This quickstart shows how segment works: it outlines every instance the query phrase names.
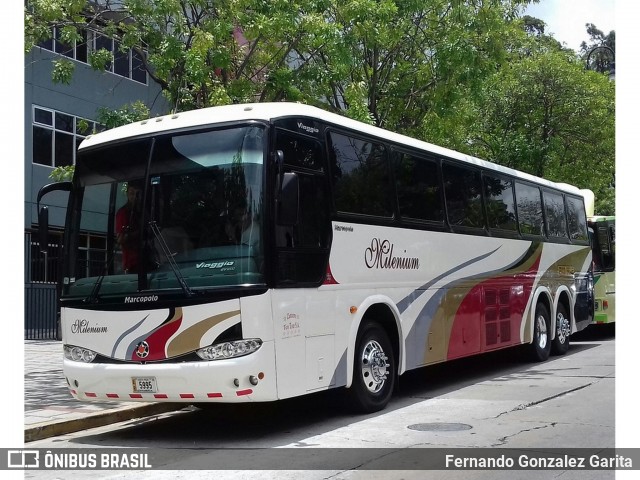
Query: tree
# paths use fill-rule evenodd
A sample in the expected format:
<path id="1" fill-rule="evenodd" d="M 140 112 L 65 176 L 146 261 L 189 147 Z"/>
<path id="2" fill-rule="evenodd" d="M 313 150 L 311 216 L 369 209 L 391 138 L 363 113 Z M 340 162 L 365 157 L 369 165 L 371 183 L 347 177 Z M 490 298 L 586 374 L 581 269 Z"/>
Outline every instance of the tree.
<path id="1" fill-rule="evenodd" d="M 605 35 L 603 31 L 599 30 L 593 23 L 587 23 L 585 27 L 590 38 L 589 43 L 584 41 L 581 43 L 580 50 L 583 59 L 587 64 L 587 68 L 601 73 L 605 73 L 613 71 L 615 67 L 615 31 L 611 31 Z"/>
<path id="2" fill-rule="evenodd" d="M 121 50 L 134 49 L 176 111 L 238 102 L 287 100 L 313 104 L 357 119 L 553 179 L 593 188 L 602 207 L 613 195 L 607 188 L 613 176 L 613 88 L 602 75 L 585 71 L 581 60 L 544 34 L 544 23 L 530 17 L 520 18 L 521 9 L 529 0 L 99 0 L 26 0 L 25 35 L 27 50 L 57 30 L 59 39 L 67 44 L 82 38 L 82 32 L 113 37 Z M 54 80 L 64 82 L 73 74 L 73 62 L 58 60 L 53 71 Z M 113 52 L 97 50 L 88 55 L 93 68 L 102 68 L 113 59 Z M 614 31 L 605 36 L 594 27 L 588 31 L 594 42 L 615 42 Z"/>
<path id="3" fill-rule="evenodd" d="M 473 153 L 501 164 L 558 182 L 571 183 L 581 188 L 591 188 L 596 196 L 598 213 L 613 214 L 614 192 L 612 187 L 615 170 L 615 88 L 606 76 L 586 70 L 580 59 L 562 50 L 541 52 L 522 58 L 497 72 L 484 85 L 482 99 L 478 104 L 476 135 L 472 140 Z"/>
<path id="4" fill-rule="evenodd" d="M 161 87 L 177 111 L 235 102 L 288 100 L 316 104 L 381 126 L 408 131 L 420 125 L 424 111 L 451 101 L 461 94 L 460 85 L 478 86 L 483 77 L 505 59 L 505 47 L 511 39 L 518 7 L 529 0 L 426 0 L 272 0 L 120 0 L 102 0 L 96 3 L 85 0 L 28 0 L 25 12 L 25 37 L 27 50 L 52 35 L 54 26 L 62 41 L 70 44 L 81 39 L 83 31 L 113 37 L 121 50 L 134 49 L 143 60 L 149 74 Z M 60 58 L 55 62 L 54 81 L 69 82 L 73 73 L 74 63 Z M 90 52 L 89 63 L 99 70 L 112 61 L 113 53 L 101 49 Z"/>

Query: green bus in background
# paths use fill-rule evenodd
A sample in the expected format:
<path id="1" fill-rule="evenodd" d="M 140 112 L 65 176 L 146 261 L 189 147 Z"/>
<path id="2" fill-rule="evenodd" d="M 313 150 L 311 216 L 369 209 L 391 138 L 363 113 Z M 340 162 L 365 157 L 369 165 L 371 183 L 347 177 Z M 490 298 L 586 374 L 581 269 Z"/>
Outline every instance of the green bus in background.
<path id="1" fill-rule="evenodd" d="M 599 324 L 609 324 L 615 322 L 615 216 L 590 216 L 587 220 L 592 239 L 594 278 L 595 312 L 594 323 Z"/>
<path id="2" fill-rule="evenodd" d="M 590 189 L 580 190 L 585 199 L 585 205 L 589 235 L 592 248 L 594 294 L 594 324 L 615 324 L 615 216 L 603 216 L 595 215 L 595 195 Z"/>

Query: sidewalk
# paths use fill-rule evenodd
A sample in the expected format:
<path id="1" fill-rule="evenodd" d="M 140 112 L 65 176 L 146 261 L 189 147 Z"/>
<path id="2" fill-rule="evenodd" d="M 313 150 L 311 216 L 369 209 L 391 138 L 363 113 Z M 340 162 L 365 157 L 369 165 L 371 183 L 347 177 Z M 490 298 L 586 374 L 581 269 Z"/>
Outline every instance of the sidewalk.
<path id="1" fill-rule="evenodd" d="M 161 403 L 121 402 L 102 401 L 98 402 L 81 402 L 73 398 L 69 391 L 62 369 L 63 354 L 61 341 L 45 340 L 25 340 L 24 348 L 25 362 L 24 368 L 25 380 L 24 416 L 25 434 L 24 442 L 28 442 L 141 417 L 184 408 L 187 404 Z"/>

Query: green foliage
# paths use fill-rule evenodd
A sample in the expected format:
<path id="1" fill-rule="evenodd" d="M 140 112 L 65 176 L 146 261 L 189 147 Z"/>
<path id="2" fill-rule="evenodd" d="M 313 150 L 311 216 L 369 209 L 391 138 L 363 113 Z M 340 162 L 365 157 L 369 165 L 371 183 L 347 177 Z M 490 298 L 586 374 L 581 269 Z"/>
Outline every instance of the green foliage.
<path id="1" fill-rule="evenodd" d="M 593 24 L 590 23 L 586 25 L 588 34 L 590 38 L 589 43 L 584 41 L 581 43 L 580 50 L 583 59 L 589 69 L 597 71 L 601 73 L 606 73 L 614 71 L 615 67 L 615 31 L 611 31 L 606 35 Z"/>
<path id="2" fill-rule="evenodd" d="M 115 38 L 123 49 L 133 48 L 143 56 L 150 77 L 160 85 L 167 100 L 176 111 L 241 102 L 292 101 L 313 104 L 344 115 L 549 178 L 594 189 L 599 213 L 613 213 L 614 135 L 614 89 L 604 75 L 584 70 L 584 60 L 544 33 L 544 22 L 521 14 L 529 0 L 219 0 L 125 0 L 103 4 L 101 9 L 86 0 L 28 0 L 25 10 L 25 49 L 50 36 L 53 24 L 61 28 L 63 42 L 71 43 L 88 24 L 93 32 Z M 110 127 L 149 117 L 141 105 L 130 105 L 113 112 L 100 110 L 101 122 Z M 69 84 L 75 64 L 65 59 L 54 62 L 53 81 Z M 592 25 L 587 30 L 592 45 L 614 46 L 615 32 L 605 35 Z M 100 50 L 89 53 L 91 67 L 102 70 L 114 60 L 111 52 Z M 608 49 L 603 49 L 592 61 L 605 62 Z"/>
<path id="3" fill-rule="evenodd" d="M 76 26 L 84 24 L 86 20 L 82 13 L 85 9 L 87 4 L 87 0 L 26 0 L 24 9 L 25 21 L 25 52 L 29 52 L 33 46 L 44 40 L 51 38 L 52 31 L 51 27 L 58 24 L 62 27 L 62 41 L 67 43 L 76 37 L 77 33 Z"/>
<path id="4" fill-rule="evenodd" d="M 53 60 L 52 80 L 56 83 L 60 83 L 69 85 L 71 83 L 74 67 L 74 65 L 72 61 L 65 58 L 62 58 Z"/>
<path id="5" fill-rule="evenodd" d="M 604 75 L 585 70 L 581 60 L 563 51 L 543 51 L 514 62 L 497 72 L 487 80 L 478 103 L 472 152 L 482 157 L 558 182 L 570 183 L 582 188 L 590 188 L 596 195 L 596 208 L 599 213 L 611 213 L 613 192 L 612 186 L 615 167 L 615 87 Z"/>
<path id="6" fill-rule="evenodd" d="M 61 166 L 57 167 L 50 173 L 49 177 L 55 182 L 69 181 L 72 179 L 75 168 L 74 164 L 67 166 Z"/>
<path id="7" fill-rule="evenodd" d="M 149 118 L 149 109 L 144 103 L 140 101 L 133 102 L 135 103 L 125 105 L 118 109 L 113 110 L 103 107 L 98 108 L 98 115 L 97 120 L 108 129 L 147 119 Z"/>
<path id="8" fill-rule="evenodd" d="M 89 53 L 88 57 L 89 63 L 94 70 L 99 71 L 103 71 L 108 68 L 113 61 L 113 54 L 109 51 L 105 49 L 98 49 Z"/>

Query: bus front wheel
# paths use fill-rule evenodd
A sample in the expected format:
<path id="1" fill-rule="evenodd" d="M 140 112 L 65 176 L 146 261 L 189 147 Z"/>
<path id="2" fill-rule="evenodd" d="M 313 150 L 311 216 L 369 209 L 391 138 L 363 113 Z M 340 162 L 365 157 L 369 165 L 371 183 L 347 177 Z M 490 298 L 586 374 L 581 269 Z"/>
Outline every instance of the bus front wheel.
<path id="1" fill-rule="evenodd" d="M 387 405 L 392 395 L 396 381 L 397 371 L 392 345 L 386 332 L 378 323 L 368 322 L 363 326 L 358 334 L 354 358 L 353 381 L 348 393 L 353 407 L 358 411 L 365 413 L 369 413 L 381 410 Z"/>
<path id="2" fill-rule="evenodd" d="M 546 306 L 539 302 L 536 307 L 534 321 L 534 329 L 533 342 L 530 348 L 532 359 L 535 361 L 544 361 L 549 358 L 551 347 L 550 315 Z"/>

